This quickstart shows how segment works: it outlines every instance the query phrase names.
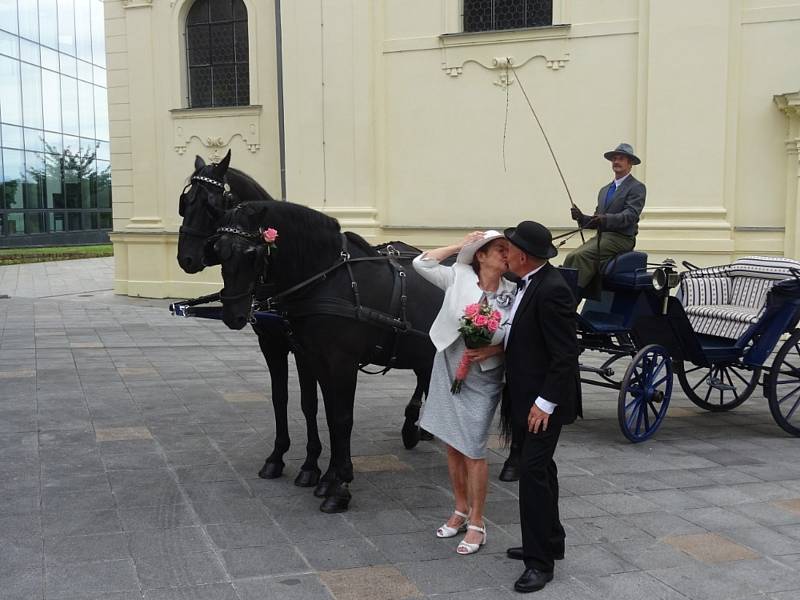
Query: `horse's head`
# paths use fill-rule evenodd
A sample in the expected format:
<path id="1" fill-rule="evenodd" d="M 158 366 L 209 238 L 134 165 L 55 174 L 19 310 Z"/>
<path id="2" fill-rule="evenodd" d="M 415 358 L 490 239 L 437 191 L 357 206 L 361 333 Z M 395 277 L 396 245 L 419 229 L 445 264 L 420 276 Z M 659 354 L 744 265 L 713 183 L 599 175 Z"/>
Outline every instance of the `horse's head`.
<path id="1" fill-rule="evenodd" d="M 184 219 L 179 231 L 178 250 L 177 260 L 180 266 L 186 273 L 195 273 L 215 263 L 211 254 L 206 251 L 206 241 L 217 229 L 226 209 L 230 208 L 232 200 L 226 181 L 226 175 L 230 161 L 231 155 L 230 149 L 221 162 L 207 165 L 201 157 L 197 156 L 195 162 L 195 169 L 186 187 L 180 196 L 179 213 Z"/>
<path id="2" fill-rule="evenodd" d="M 210 250 L 221 265 L 224 287 L 219 294 L 223 305 L 222 320 L 229 328 L 238 330 L 244 327 L 251 319 L 254 292 L 257 283 L 263 283 L 266 277 L 272 250 L 275 246 L 274 241 L 268 241 L 274 230 L 268 229 L 250 231 L 237 224 L 235 217 L 226 219 L 227 224 L 221 227 L 212 241 Z"/>

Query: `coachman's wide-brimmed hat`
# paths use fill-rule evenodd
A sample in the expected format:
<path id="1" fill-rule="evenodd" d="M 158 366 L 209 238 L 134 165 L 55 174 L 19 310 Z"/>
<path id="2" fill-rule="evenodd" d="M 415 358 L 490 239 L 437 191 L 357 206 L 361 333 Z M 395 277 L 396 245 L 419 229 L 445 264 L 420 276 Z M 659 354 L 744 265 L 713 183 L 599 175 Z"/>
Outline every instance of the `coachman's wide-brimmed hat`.
<path id="1" fill-rule="evenodd" d="M 612 160 L 614 155 L 619 154 L 627 156 L 631 159 L 633 165 L 637 165 L 641 163 L 641 160 L 635 155 L 633 147 L 629 144 L 625 143 L 620 143 L 615 149 L 604 153 L 604 157 L 608 160 Z"/>
<path id="2" fill-rule="evenodd" d="M 507 228 L 504 232 L 507 239 L 513 244 L 528 254 L 535 257 L 543 259 L 549 259 L 554 257 L 559 253 L 552 242 L 552 234 L 547 228 L 539 223 L 531 221 L 522 221 L 517 227 Z"/>
<path id="3" fill-rule="evenodd" d="M 488 230 L 483 233 L 483 237 L 464 245 L 457 255 L 457 262 L 464 264 L 470 264 L 473 262 L 475 253 L 485 245 L 496 239 L 505 237 L 504 235 L 498 231 L 494 230 Z"/>

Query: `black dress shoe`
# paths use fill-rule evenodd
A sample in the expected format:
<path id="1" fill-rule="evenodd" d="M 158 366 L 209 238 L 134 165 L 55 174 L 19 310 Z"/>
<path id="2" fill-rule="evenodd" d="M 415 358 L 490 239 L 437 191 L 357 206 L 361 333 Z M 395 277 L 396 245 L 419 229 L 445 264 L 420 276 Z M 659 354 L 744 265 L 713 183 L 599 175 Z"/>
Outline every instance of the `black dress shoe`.
<path id="1" fill-rule="evenodd" d="M 523 551 L 522 547 L 511 547 L 507 549 L 507 557 L 511 559 L 518 560 L 523 560 Z M 555 560 L 563 560 L 564 556 L 563 550 L 554 553 L 553 558 Z"/>
<path id="2" fill-rule="evenodd" d="M 527 568 L 514 584 L 514 588 L 517 592 L 526 593 L 538 591 L 544 588 L 553 578 L 553 572 L 544 572 L 531 568 Z"/>

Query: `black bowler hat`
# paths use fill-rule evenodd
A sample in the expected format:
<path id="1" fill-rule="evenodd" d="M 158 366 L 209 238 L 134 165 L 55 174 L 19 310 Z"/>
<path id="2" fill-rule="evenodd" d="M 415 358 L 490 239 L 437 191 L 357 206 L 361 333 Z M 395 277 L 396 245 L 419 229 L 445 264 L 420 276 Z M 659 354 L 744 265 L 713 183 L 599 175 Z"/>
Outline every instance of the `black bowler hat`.
<path id="1" fill-rule="evenodd" d="M 504 234 L 508 240 L 528 254 L 535 257 L 543 259 L 549 259 L 555 257 L 559 252 L 552 243 L 552 234 L 548 229 L 539 223 L 531 221 L 523 221 L 516 227 L 509 228 L 505 229 Z"/>

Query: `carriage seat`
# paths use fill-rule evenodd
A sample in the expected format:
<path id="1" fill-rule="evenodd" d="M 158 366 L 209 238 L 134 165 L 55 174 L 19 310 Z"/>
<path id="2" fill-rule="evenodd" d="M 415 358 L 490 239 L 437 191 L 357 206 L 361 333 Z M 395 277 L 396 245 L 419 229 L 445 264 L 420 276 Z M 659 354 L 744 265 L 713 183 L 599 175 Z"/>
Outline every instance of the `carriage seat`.
<path id="1" fill-rule="evenodd" d="M 683 305 L 695 332 L 725 338 L 736 339 L 743 335 L 751 325 L 758 321 L 764 310 L 768 293 L 776 282 L 792 277 L 790 269 L 800 269 L 800 261 L 779 257 L 747 256 L 727 265 L 690 270 L 682 273 L 680 286 L 677 296 Z"/>
<path id="2" fill-rule="evenodd" d="M 618 255 L 608 260 L 602 268 L 603 284 L 603 289 L 616 290 L 622 289 L 631 290 L 638 290 L 652 288 L 651 274 L 647 272 L 647 254 L 643 252 L 629 251 Z"/>

